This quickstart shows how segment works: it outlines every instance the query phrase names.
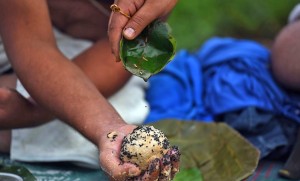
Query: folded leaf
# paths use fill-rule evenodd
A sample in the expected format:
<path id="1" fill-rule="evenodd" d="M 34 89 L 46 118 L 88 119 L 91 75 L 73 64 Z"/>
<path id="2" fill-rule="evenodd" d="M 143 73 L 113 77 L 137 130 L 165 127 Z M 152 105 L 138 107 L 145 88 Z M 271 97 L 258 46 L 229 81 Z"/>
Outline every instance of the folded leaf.
<path id="1" fill-rule="evenodd" d="M 175 39 L 170 35 L 171 30 L 167 23 L 163 22 L 159 20 L 156 20 L 143 30 L 143 31 L 138 37 L 133 40 L 128 40 L 124 38 L 120 42 L 120 56 L 124 66 L 126 70 L 127 70 L 133 74 L 142 78 L 146 81 L 153 75 L 161 71 L 164 67 L 173 57 L 175 55 L 176 43 Z"/>
<path id="2" fill-rule="evenodd" d="M 13 174 L 20 176 L 23 180 L 24 181 L 35 181 L 37 180 L 28 169 L 22 166 L 9 165 L 9 166 L 0 165 L 0 172 L 8 173 Z"/>
<path id="3" fill-rule="evenodd" d="M 250 176 L 254 172 L 259 160 L 259 151 L 236 131 L 224 123 L 208 123 L 192 121 L 164 120 L 153 123 L 153 126 L 163 131 L 170 141 L 170 144 L 178 146 L 181 153 L 180 169 L 191 168 L 199 168 L 205 181 L 240 181 Z"/>

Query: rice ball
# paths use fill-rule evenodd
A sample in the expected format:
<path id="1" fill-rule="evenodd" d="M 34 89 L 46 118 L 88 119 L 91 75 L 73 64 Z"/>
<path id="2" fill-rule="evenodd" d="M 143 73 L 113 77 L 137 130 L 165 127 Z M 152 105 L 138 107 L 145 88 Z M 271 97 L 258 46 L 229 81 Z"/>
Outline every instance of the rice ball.
<path id="1" fill-rule="evenodd" d="M 144 126 L 139 126 L 133 130 L 133 132 L 124 137 L 121 148 L 120 159 L 124 162 L 129 162 L 135 164 L 143 171 L 147 170 L 148 166 L 149 166 L 150 162 L 157 158 L 161 159 L 167 152 L 169 150 L 170 146 L 169 142 L 167 138 L 163 132 L 153 127 L 154 126 L 142 125 Z"/>

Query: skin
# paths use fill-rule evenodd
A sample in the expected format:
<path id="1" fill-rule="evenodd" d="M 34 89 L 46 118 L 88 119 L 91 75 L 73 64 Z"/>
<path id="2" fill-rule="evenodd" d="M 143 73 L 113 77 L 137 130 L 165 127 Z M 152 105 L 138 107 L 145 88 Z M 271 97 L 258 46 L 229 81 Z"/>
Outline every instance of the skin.
<path id="1" fill-rule="evenodd" d="M 110 18 L 108 32 L 110 43 L 111 43 L 112 51 L 115 56 L 117 61 L 120 61 L 119 52 L 119 42 L 122 36 L 129 40 L 133 39 L 141 33 L 144 28 L 154 20 L 158 18 L 165 18 L 177 3 L 177 0 L 166 0 L 162 1 L 156 0 L 116 0 L 115 2 L 125 14 L 129 15 L 131 18 L 129 19 L 120 13 L 113 13 Z"/>
<path id="2" fill-rule="evenodd" d="M 121 135 L 128 135 L 136 126 L 126 124 L 105 98 L 111 95 L 123 86 L 130 77 L 129 73 L 125 71 L 121 65 L 114 62 L 114 56 L 111 52 L 109 44 L 111 45 L 116 58 L 118 55 L 118 43 L 124 28 L 131 28 L 135 30 L 133 35 L 127 38 L 134 38 L 151 21 L 168 13 L 177 2 L 173 0 L 164 2 L 158 1 L 136 1 L 120 0 L 116 2 L 124 11 L 133 17 L 129 20 L 119 13 L 112 13 L 110 20 L 108 31 L 109 38 L 103 33 L 107 30 L 102 28 L 107 22 L 102 18 L 96 19 L 90 17 L 101 17 L 94 11 L 89 11 L 85 1 L 77 0 L 66 0 L 62 1 L 54 0 L 49 1 L 41 0 L 29 0 L 25 1 L 13 0 L 0 0 L 0 33 L 8 56 L 16 74 L 32 97 L 26 100 L 14 90 L 16 78 L 12 76 L 0 82 L 5 88 L 0 88 L 0 129 L 8 129 L 35 126 L 47 122 L 50 118 L 57 117 L 76 129 L 99 148 L 100 154 L 100 162 L 102 169 L 108 173 L 112 180 L 124 180 L 133 176 L 139 180 L 153 180 L 159 176 L 143 173 L 134 165 L 127 163 L 120 164 L 119 155 L 122 137 L 118 137 L 113 143 L 106 137 L 108 133 L 114 131 Z M 74 37 L 83 38 L 94 41 L 94 45 L 89 49 L 78 56 L 71 62 L 58 50 L 52 30 L 52 24 L 62 31 Z M 167 166 L 175 169 L 165 168 L 161 160 L 155 162 L 155 173 L 160 173 L 161 170 L 177 170 L 179 160 L 177 158 Z M 65 11 L 66 3 L 71 3 L 78 8 L 72 11 Z M 170 150 L 170 157 L 179 157 L 179 152 Z M 16 110 L 23 115 L 22 119 L 13 116 Z M 59 18 L 59 16 L 68 16 L 76 15 L 75 19 Z M 1 132 L 3 137 L 8 136 L 7 132 Z M 154 15 L 149 16 L 149 9 Z M 88 10 L 81 11 L 84 7 Z M 5 85 L 6 80 L 9 84 Z"/>
<path id="3" fill-rule="evenodd" d="M 272 48 L 272 69 L 275 77 L 278 81 L 280 83 L 287 88 L 296 91 L 300 91 L 300 62 L 299 58 L 300 56 L 300 22 L 299 20 L 295 22 L 284 27 L 278 35 Z"/>

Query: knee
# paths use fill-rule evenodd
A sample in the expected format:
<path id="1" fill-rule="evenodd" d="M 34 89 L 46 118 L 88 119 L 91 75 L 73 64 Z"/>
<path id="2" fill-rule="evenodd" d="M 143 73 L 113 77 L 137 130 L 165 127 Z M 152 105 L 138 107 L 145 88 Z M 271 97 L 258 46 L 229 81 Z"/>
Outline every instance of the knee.
<path id="1" fill-rule="evenodd" d="M 272 48 L 272 57 L 271 66 L 275 79 L 285 87 L 293 89 L 300 90 L 300 21 L 294 23 L 289 25 L 282 30 L 277 37 Z"/>
<path id="2" fill-rule="evenodd" d="M 13 90 L 8 89 L 10 88 L 4 87 L 0 87 L 0 103 L 3 104 L 8 103 L 11 99 L 13 95 L 12 92 Z"/>
<path id="3" fill-rule="evenodd" d="M 10 151 L 12 135 L 11 137 L 11 131 L 9 130 L 5 131 L 0 131 L 0 152 L 5 153 L 9 153 Z"/>

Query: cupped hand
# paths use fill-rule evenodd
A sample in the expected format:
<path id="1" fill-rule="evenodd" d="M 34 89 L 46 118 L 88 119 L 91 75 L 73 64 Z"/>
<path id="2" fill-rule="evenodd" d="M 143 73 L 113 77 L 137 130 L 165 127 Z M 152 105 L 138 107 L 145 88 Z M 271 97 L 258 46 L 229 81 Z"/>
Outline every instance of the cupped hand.
<path id="1" fill-rule="evenodd" d="M 108 30 L 108 34 L 112 49 L 113 54 L 116 56 L 116 60 L 118 61 L 120 60 L 119 53 L 119 43 L 122 36 L 129 40 L 133 39 L 140 34 L 143 29 L 153 21 L 158 18 L 161 18 L 165 16 L 173 9 L 177 2 L 177 0 L 119 0 L 115 0 L 115 4 L 119 7 L 122 12 L 121 13 L 117 12 L 112 12 L 109 22 Z M 127 15 L 131 18 L 125 17 L 122 13 L 125 13 Z"/>
<path id="2" fill-rule="evenodd" d="M 102 170 L 106 172 L 110 178 L 110 180 L 117 181 L 133 180 L 142 181 L 149 181 L 156 180 L 163 181 L 172 179 L 179 170 L 179 165 L 180 155 L 179 151 L 177 147 L 171 147 L 162 159 L 156 159 L 151 162 L 146 171 L 142 172 L 136 165 L 129 163 L 125 163 L 120 160 L 120 153 L 122 141 L 125 136 L 133 131 L 136 126 L 130 125 L 124 125 L 120 126 L 115 126 L 115 129 L 102 136 L 100 146 L 100 163 Z"/>
<path id="3" fill-rule="evenodd" d="M 114 130 L 109 132 L 102 136 L 99 146 L 99 150 L 100 154 L 99 158 L 100 160 L 100 165 L 102 169 L 102 170 L 106 172 L 110 178 L 110 180 L 121 181 L 127 180 L 127 178 L 128 178 L 140 175 L 141 171 L 138 167 L 133 164 L 127 163 L 123 163 L 120 159 L 120 151 L 123 138 L 128 134 L 131 133 L 136 126 L 130 125 L 123 125 L 119 126 L 120 125 L 116 126 Z"/>
<path id="4" fill-rule="evenodd" d="M 162 181 L 167 181 L 172 180 L 179 171 L 180 155 L 178 148 L 174 146 L 170 148 L 168 152 L 166 153 L 162 159 L 156 159 L 151 162 L 147 170 L 139 176 L 130 178 L 127 180 L 134 181 L 151 181 L 155 180 Z"/>

